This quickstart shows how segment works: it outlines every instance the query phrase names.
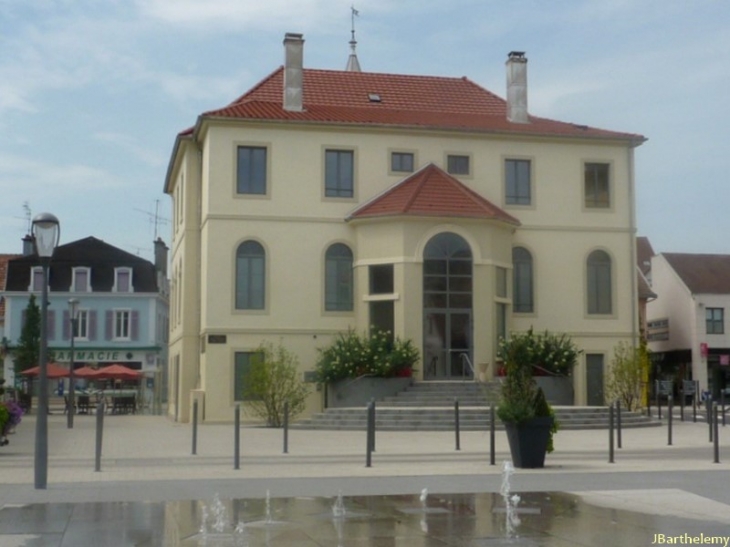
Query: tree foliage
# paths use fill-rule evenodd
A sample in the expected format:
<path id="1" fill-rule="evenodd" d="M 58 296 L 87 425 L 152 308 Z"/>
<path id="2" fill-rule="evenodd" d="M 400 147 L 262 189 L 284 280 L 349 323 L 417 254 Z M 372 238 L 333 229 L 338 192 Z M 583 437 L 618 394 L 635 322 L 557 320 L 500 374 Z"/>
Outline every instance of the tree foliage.
<path id="1" fill-rule="evenodd" d="M 41 314 L 39 306 L 37 305 L 35 295 L 31 294 L 25 314 L 25 320 L 17 346 L 15 350 L 15 370 L 16 374 L 33 367 L 39 365 L 40 335 L 40 324 Z"/>
<path id="2" fill-rule="evenodd" d="M 266 420 L 267 427 L 283 427 L 285 404 L 288 403 L 290 419 L 296 417 L 305 409 L 306 402 L 310 389 L 301 379 L 297 357 L 280 344 L 276 346 L 269 342 L 264 342 L 257 349 L 249 372 L 244 390 L 244 397 L 253 413 Z"/>
<path id="3" fill-rule="evenodd" d="M 619 400 L 627 410 L 635 410 L 641 407 L 643 383 L 650 365 L 649 352 L 643 339 L 639 347 L 633 347 L 627 343 L 622 342 L 615 346 L 613 358 L 607 379 L 607 395 L 610 400 Z"/>

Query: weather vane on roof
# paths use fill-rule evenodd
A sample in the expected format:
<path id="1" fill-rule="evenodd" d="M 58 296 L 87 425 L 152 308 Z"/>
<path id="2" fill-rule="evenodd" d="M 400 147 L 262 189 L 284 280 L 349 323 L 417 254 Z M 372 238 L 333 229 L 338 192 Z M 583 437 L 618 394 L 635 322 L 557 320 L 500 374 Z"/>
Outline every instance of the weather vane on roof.
<path id="1" fill-rule="evenodd" d="M 356 47 L 357 43 L 355 37 L 355 17 L 359 16 L 359 12 L 353 5 L 351 8 L 351 39 L 349 43 L 351 48 L 351 52 L 348 61 L 346 69 L 347 71 L 351 71 L 360 72 L 360 67 L 359 62 L 356 55 Z"/>

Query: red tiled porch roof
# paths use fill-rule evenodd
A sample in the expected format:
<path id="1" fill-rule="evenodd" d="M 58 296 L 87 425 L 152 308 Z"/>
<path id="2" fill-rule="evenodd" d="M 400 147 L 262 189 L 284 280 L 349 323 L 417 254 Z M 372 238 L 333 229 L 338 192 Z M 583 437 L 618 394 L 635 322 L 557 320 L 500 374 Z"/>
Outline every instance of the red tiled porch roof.
<path id="1" fill-rule="evenodd" d="M 435 165 L 430 164 L 357 208 L 348 216 L 346 220 L 401 215 L 453 217 L 492 219 L 520 226 L 520 221 L 493 204 Z"/>

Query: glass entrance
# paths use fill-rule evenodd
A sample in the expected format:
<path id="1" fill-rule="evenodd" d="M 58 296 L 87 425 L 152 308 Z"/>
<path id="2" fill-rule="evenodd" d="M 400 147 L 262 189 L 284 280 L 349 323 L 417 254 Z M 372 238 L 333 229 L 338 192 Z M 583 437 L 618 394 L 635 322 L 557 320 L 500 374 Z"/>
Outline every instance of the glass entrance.
<path id="1" fill-rule="evenodd" d="M 472 363 L 472 257 L 470 249 L 466 241 L 458 235 L 451 233 L 442 233 L 431 239 L 427 245 L 424 254 L 424 380 L 445 379 L 467 379 L 473 377 L 473 373 L 464 356 Z"/>

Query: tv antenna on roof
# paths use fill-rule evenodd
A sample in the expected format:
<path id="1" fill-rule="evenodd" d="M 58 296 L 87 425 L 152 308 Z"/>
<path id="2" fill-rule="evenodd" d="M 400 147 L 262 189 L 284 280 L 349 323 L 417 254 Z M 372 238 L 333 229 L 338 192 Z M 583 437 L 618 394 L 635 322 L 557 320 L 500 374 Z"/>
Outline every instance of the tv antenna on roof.
<path id="1" fill-rule="evenodd" d="M 160 216 L 158 210 L 159 212 L 159 200 L 155 200 L 155 209 L 154 213 L 149 212 L 141 209 L 135 208 L 135 210 L 144 214 L 148 216 L 150 223 L 154 223 L 154 235 L 153 240 L 156 240 L 158 236 L 158 226 L 161 224 L 169 224 L 169 219 Z"/>

